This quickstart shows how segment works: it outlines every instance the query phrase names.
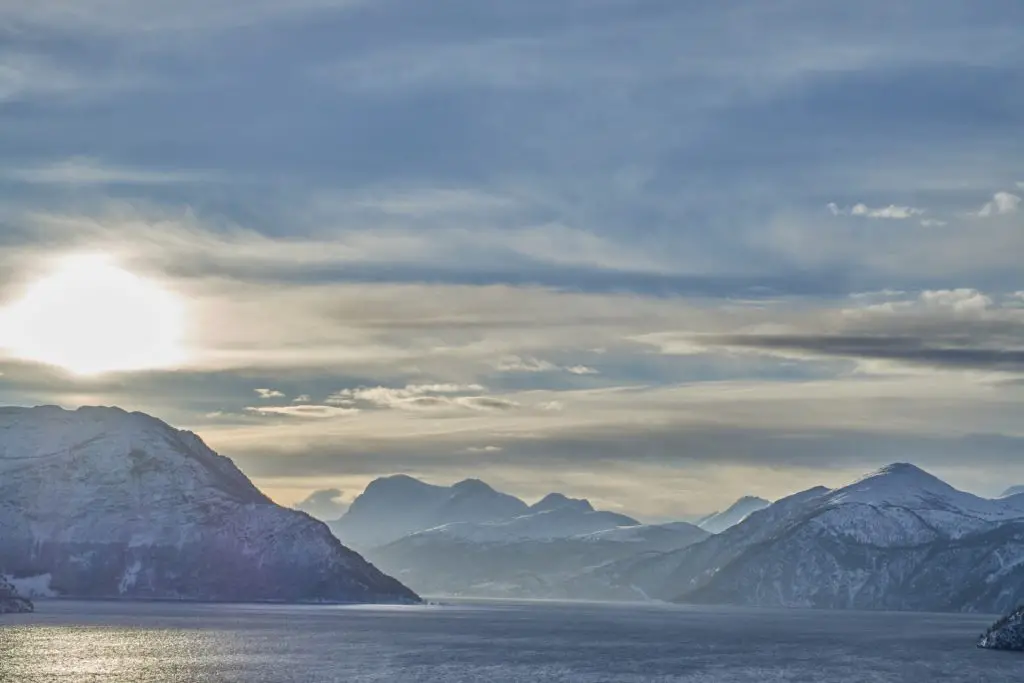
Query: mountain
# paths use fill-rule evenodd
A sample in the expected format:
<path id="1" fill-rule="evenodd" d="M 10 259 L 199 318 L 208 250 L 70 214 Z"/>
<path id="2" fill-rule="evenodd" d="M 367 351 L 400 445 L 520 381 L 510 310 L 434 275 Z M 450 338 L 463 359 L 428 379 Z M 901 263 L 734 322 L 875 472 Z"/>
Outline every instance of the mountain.
<path id="1" fill-rule="evenodd" d="M 440 538 L 448 538 L 479 543 L 504 543 L 522 540 L 541 540 L 562 538 L 593 533 L 618 527 L 627 527 L 639 525 L 637 520 L 621 514 L 594 510 L 587 502 L 585 507 L 572 503 L 560 508 L 546 509 L 506 520 L 479 523 L 463 522 L 447 524 L 410 535 L 408 539 L 418 543 L 431 542 Z"/>
<path id="2" fill-rule="evenodd" d="M 505 522 L 477 527 L 491 527 L 486 531 L 442 527 L 413 535 L 369 552 L 372 561 L 423 593 L 485 597 L 571 599 L 637 599 L 642 596 L 609 588 L 603 582 L 590 580 L 593 569 L 627 557 L 682 548 L 708 537 L 708 533 L 691 524 L 638 525 L 633 519 L 631 526 L 612 526 L 596 532 L 554 537 L 550 532 L 536 533 L 545 517 L 558 514 L 610 524 L 620 521 L 613 513 L 588 512 L 570 508 L 536 513 Z M 562 526 L 563 531 L 584 526 L 578 522 Z"/>
<path id="3" fill-rule="evenodd" d="M 341 544 L 325 525 L 298 511 L 278 507 L 256 488 L 229 459 L 213 452 L 195 434 L 175 429 L 155 418 L 114 408 L 82 408 L 73 412 L 54 407 L 0 409 L 0 574 L 20 577 L 57 596 L 89 598 L 152 598 L 245 601 L 415 602 L 418 596 Z"/>
<path id="4" fill-rule="evenodd" d="M 711 533 L 720 533 L 742 521 L 752 513 L 760 510 L 770 505 L 770 501 L 755 496 L 746 496 L 739 499 L 724 511 L 715 513 L 704 518 L 697 523 L 699 527 Z"/>
<path id="5" fill-rule="evenodd" d="M 743 522 L 688 549 L 644 558 L 631 558 L 603 569 L 601 579 L 614 585 L 632 587 L 652 597 L 667 598 L 685 602 L 775 606 L 878 609 L 1004 611 L 1024 600 L 1024 505 L 1018 499 L 984 499 L 956 489 L 913 465 L 894 463 L 837 490 L 817 488 L 781 500 L 746 518 Z"/>
<path id="6" fill-rule="evenodd" d="M 31 601 L 21 596 L 15 588 L 4 577 L 0 576 L 0 614 L 19 613 L 26 613 L 34 611 L 34 607 Z"/>
<path id="7" fill-rule="evenodd" d="M 345 543 L 361 550 L 385 545 L 409 534 L 447 524 L 463 522 L 484 522 L 508 519 L 529 512 L 529 506 L 514 496 L 498 492 L 483 482 L 475 479 L 467 479 L 449 487 L 433 485 L 405 475 L 396 475 L 374 480 L 353 502 L 345 515 L 330 525 L 335 534 Z"/>
<path id="8" fill-rule="evenodd" d="M 706 537 L 707 533 L 690 524 L 643 527 L 637 520 L 617 513 L 595 510 L 589 501 L 552 493 L 530 506 L 517 498 L 498 492 L 479 480 L 467 480 L 450 487 L 434 486 L 402 474 L 373 481 L 334 527 L 340 538 L 361 548 L 374 563 L 424 593 L 451 595 L 501 597 L 584 597 L 595 594 L 574 578 L 591 567 L 640 552 L 679 548 Z"/>
<path id="9" fill-rule="evenodd" d="M 1006 498 L 1018 495 L 1024 494 L 1024 485 L 1017 485 L 1008 488 L 1001 494 L 1000 498 Z"/>
<path id="10" fill-rule="evenodd" d="M 585 512 L 591 512 L 594 510 L 590 502 L 584 499 L 576 499 L 570 498 L 560 493 L 550 493 L 542 499 L 529 507 L 529 512 L 544 512 L 562 509 L 573 508 Z"/>

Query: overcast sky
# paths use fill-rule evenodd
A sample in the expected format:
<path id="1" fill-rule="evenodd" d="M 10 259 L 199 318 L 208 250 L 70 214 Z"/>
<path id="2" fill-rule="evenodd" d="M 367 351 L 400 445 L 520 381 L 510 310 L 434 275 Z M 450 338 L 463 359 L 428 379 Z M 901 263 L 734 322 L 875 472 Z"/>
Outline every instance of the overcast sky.
<path id="1" fill-rule="evenodd" d="M 993 495 L 1024 477 L 1024 5 L 1017 0 L 798 1 L 572 0 L 4 0 L 0 5 L 0 306 L 12 304 L 53 255 L 100 251 L 186 300 L 188 357 L 172 369 L 82 378 L 0 354 L 0 404 L 118 404 L 197 431 L 279 501 L 290 505 L 321 489 L 324 501 L 349 500 L 374 476 L 404 471 L 442 484 L 473 475 L 530 500 L 554 489 L 652 519 L 714 510 L 747 493 L 774 498 L 818 483 L 833 485 L 887 462 L 909 459 L 970 490 Z"/>

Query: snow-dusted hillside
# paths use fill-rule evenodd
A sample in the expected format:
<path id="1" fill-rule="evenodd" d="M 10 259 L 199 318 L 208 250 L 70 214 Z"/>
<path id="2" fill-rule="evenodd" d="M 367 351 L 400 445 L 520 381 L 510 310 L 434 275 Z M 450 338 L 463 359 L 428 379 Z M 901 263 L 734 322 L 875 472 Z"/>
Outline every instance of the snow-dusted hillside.
<path id="1" fill-rule="evenodd" d="M 715 513 L 704 518 L 697 523 L 699 527 L 711 533 L 720 533 L 744 520 L 747 516 L 764 508 L 771 504 L 768 500 L 752 496 L 746 496 L 739 499 L 724 511 Z"/>
<path id="2" fill-rule="evenodd" d="M 602 569 L 603 580 L 619 586 L 627 586 L 654 597 L 699 602 L 787 606 L 1004 611 L 1024 598 L 1024 507 L 1015 499 L 987 500 L 958 490 L 912 465 L 897 464 L 880 469 L 838 490 L 815 489 L 781 500 L 726 531 L 684 551 L 623 561 Z"/>
<path id="3" fill-rule="evenodd" d="M 446 524 L 465 522 L 476 523 L 507 519 L 528 513 L 529 509 L 526 503 L 513 496 L 496 491 L 482 481 L 468 479 L 449 487 L 429 484 L 405 475 L 395 475 L 374 480 L 352 504 L 344 516 L 330 525 L 335 534 L 345 543 L 361 550 L 381 546 L 399 539 L 407 535 Z"/>
<path id="4" fill-rule="evenodd" d="M 300 512 L 275 506 L 226 458 L 213 452 L 194 434 L 177 430 L 154 418 L 113 408 L 84 408 L 74 411 L 42 407 L 0 409 L 0 574 L 49 580 L 41 590 L 64 596 L 119 598 L 179 598 L 213 600 L 356 601 L 416 601 L 416 595 L 343 546 L 325 525 Z"/>
<path id="5" fill-rule="evenodd" d="M 430 594 L 495 597 L 595 599 L 638 599 L 642 597 L 612 588 L 601 582 L 591 580 L 593 569 L 624 558 L 682 548 L 708 537 L 708 533 L 688 523 L 639 525 L 634 522 L 631 526 L 616 526 L 592 533 L 559 537 L 490 533 L 444 533 L 445 527 L 409 536 L 386 546 L 370 551 L 369 556 L 379 566 L 399 577 L 419 592 Z M 616 521 L 611 514 L 570 509 L 562 512 L 596 520 Z M 511 523 L 529 521 L 528 529 L 537 521 L 557 511 L 548 511 L 521 517 Z"/>
<path id="6" fill-rule="evenodd" d="M 640 524 L 637 520 L 621 514 L 594 510 L 587 501 L 567 499 L 563 507 L 543 506 L 535 512 L 500 521 L 479 523 L 463 522 L 448 524 L 410 535 L 408 541 L 421 543 L 440 538 L 454 539 L 482 543 L 505 543 L 523 540 L 545 540 L 589 534 L 619 527 L 631 527 Z"/>

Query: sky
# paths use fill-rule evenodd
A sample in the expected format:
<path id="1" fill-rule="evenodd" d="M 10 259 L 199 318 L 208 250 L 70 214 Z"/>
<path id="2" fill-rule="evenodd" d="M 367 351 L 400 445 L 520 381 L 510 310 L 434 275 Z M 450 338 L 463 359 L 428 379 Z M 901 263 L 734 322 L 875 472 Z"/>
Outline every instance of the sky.
<path id="1" fill-rule="evenodd" d="M 1015 1 L 621 0 L 3 0 L 0 4 L 0 321 L 62 257 L 98 254 L 183 302 L 182 354 L 169 365 L 85 376 L 23 358 L 0 329 L 0 404 L 120 405 L 198 432 L 280 503 L 345 504 L 376 476 L 405 472 L 442 484 L 473 476 L 530 500 L 554 489 L 651 520 L 719 510 L 743 494 L 775 498 L 819 483 L 833 486 L 890 461 L 912 461 L 966 489 L 991 496 L 1024 479 L 1024 7 Z"/>

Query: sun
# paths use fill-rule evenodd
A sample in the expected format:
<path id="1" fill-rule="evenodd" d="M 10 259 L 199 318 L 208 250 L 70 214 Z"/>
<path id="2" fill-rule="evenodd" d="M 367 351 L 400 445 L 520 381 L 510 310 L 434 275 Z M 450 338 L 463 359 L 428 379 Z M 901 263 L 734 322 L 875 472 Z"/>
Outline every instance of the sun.
<path id="1" fill-rule="evenodd" d="M 110 258 L 98 254 L 62 258 L 54 270 L 31 285 L 21 298 L 3 312 L 0 343 L 16 358 L 59 367 L 78 375 L 88 376 L 116 372 L 158 369 L 177 365 L 183 358 L 184 309 L 180 299 L 157 283 L 135 275 L 120 267 Z"/>

